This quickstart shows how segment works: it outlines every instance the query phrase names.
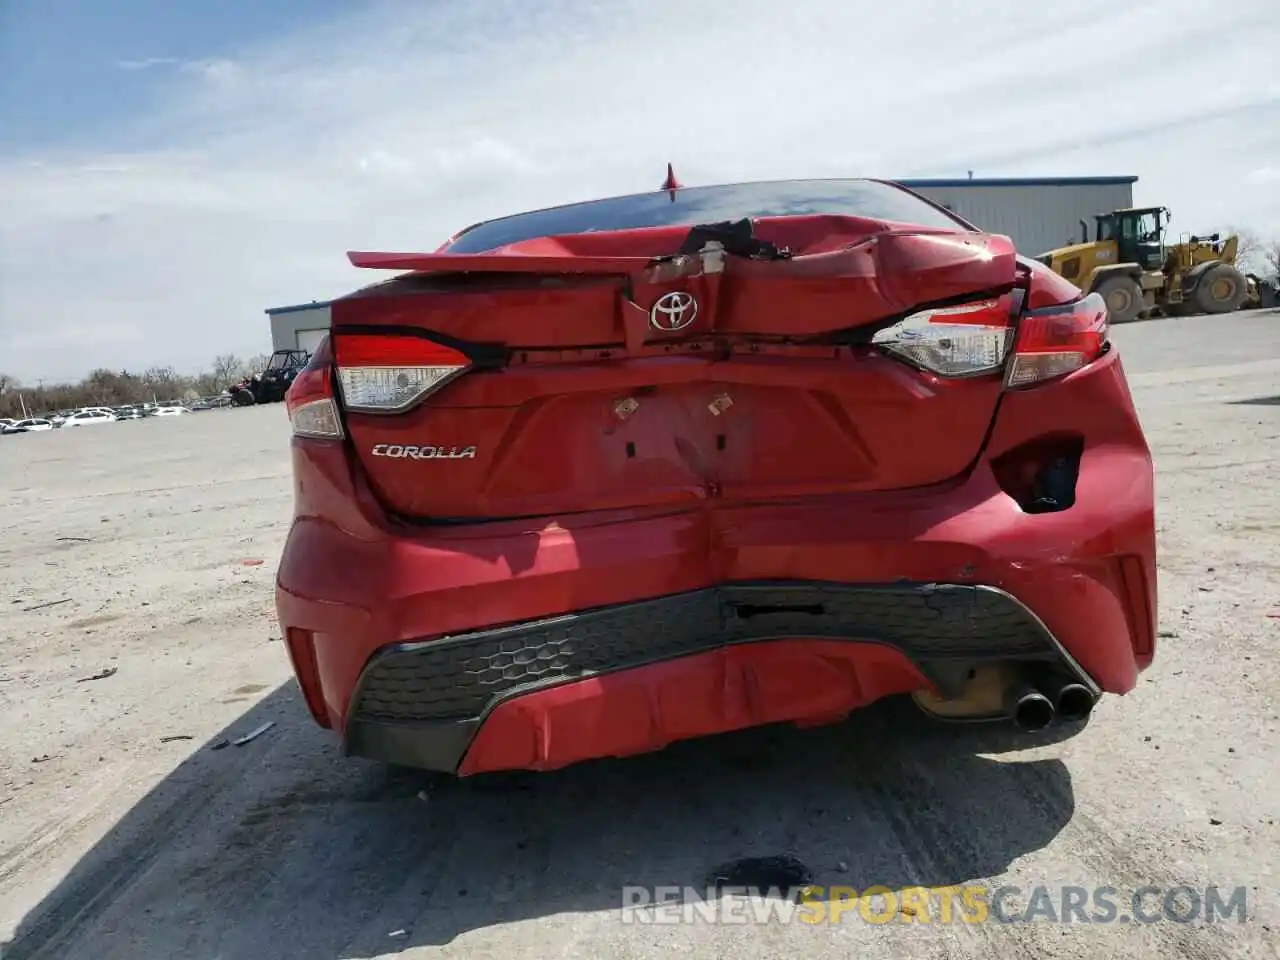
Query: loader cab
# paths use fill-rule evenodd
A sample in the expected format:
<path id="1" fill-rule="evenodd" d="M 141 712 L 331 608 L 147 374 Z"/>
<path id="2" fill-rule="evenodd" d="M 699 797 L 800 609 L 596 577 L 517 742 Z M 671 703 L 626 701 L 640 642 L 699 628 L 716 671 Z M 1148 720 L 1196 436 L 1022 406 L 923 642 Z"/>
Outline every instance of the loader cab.
<path id="1" fill-rule="evenodd" d="M 1164 258 L 1163 237 L 1168 208 L 1158 207 L 1119 210 L 1097 216 L 1096 237 L 1097 242 L 1115 242 L 1117 249 L 1117 263 L 1136 263 L 1144 270 L 1161 270 Z"/>

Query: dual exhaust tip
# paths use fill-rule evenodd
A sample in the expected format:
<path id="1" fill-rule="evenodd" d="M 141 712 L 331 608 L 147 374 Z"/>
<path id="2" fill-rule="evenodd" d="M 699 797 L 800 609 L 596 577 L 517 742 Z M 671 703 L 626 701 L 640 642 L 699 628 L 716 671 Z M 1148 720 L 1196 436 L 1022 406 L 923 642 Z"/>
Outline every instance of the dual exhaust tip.
<path id="1" fill-rule="evenodd" d="M 1087 719 L 1098 699 L 1086 685 L 1075 682 L 1047 684 L 1041 687 L 1022 680 L 1010 686 L 1004 697 L 1004 712 L 1019 729 L 1030 732 L 1043 730 L 1057 721 L 1072 723 Z"/>

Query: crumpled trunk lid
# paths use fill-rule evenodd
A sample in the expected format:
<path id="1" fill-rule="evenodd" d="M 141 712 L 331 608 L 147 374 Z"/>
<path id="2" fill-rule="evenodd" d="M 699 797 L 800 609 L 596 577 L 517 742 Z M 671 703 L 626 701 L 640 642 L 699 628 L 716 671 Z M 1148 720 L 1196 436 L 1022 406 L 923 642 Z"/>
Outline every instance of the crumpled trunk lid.
<path id="1" fill-rule="evenodd" d="M 998 378 L 948 380 L 921 373 L 870 347 L 870 333 L 924 307 L 966 301 L 1007 291 L 1016 281 L 1017 257 L 1008 238 L 835 216 L 805 216 L 706 227 L 646 229 L 546 238 L 476 255 L 353 253 L 357 266 L 410 271 L 333 303 L 334 336 L 413 331 L 473 348 L 490 360 L 400 414 L 346 414 L 352 449 L 384 505 L 400 515 L 431 519 L 476 519 L 921 487 L 965 472 L 980 450 L 1001 390 Z M 386 456 L 373 452 L 406 447 L 470 452 L 465 456 Z"/>

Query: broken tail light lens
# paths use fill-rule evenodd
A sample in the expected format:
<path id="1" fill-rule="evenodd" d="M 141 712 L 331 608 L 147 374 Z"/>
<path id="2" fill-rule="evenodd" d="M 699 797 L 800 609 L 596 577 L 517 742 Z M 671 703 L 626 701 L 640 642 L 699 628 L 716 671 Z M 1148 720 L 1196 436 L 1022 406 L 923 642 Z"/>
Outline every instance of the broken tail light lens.
<path id="1" fill-rule="evenodd" d="M 1096 292 L 1074 302 L 1026 312 L 1015 320 L 1009 296 L 949 307 L 920 311 L 873 335 L 873 344 L 923 370 L 948 378 L 973 377 L 1004 371 L 1004 383 L 1007 388 L 1027 387 L 1071 373 L 1097 360 L 1107 349 L 1109 324 L 1105 303 Z"/>
<path id="2" fill-rule="evenodd" d="M 1024 387 L 1062 376 L 1084 367 L 1101 357 L 1108 347 L 1109 321 L 1104 299 L 1094 293 L 1071 303 L 1027 312 L 1019 319 L 1013 353 L 1005 378 L 1006 386 L 1012 388 Z"/>
<path id="3" fill-rule="evenodd" d="M 315 439 L 341 439 L 345 434 L 334 397 L 331 368 L 332 356 L 327 338 L 317 348 L 307 365 L 297 375 L 286 391 L 285 404 L 294 436 Z"/>
<path id="4" fill-rule="evenodd" d="M 372 334 L 338 335 L 335 346 L 336 368 L 342 403 L 350 412 L 393 413 L 404 411 L 468 370 L 472 364 L 465 354 L 451 347 L 422 337 Z"/>
<path id="5" fill-rule="evenodd" d="M 995 373 L 1003 369 L 1013 337 L 1011 297 L 1005 296 L 954 306 L 925 310 L 912 314 L 896 324 L 877 332 L 871 341 L 874 345 L 926 371 L 950 378 L 978 376 Z"/>

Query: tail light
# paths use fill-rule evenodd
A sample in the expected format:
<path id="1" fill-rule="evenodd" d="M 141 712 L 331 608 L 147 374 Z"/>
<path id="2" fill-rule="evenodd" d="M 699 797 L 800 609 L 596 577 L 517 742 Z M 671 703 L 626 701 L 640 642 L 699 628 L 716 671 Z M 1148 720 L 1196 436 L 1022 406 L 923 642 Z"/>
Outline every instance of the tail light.
<path id="1" fill-rule="evenodd" d="M 1052 379 L 1084 367 L 1102 355 L 1108 343 L 1108 319 L 1104 301 L 1095 293 L 1075 302 L 1026 312 L 1018 317 L 1011 295 L 960 305 L 917 312 L 873 335 L 873 345 L 923 370 L 948 378 L 983 376 L 1003 371 L 1005 385 L 1010 388 L 1024 387 Z"/>
<path id="2" fill-rule="evenodd" d="M 415 336 L 340 334 L 335 338 L 336 367 L 342 402 L 348 411 L 374 413 L 395 413 L 405 410 L 468 370 L 472 363 L 465 354 L 445 344 Z"/>
<path id="3" fill-rule="evenodd" d="M 294 379 L 285 393 L 285 403 L 294 436 L 316 439 L 340 439 L 344 436 L 342 424 L 335 401 L 332 382 L 332 353 L 327 337 L 317 348 L 306 366 Z"/>
<path id="4" fill-rule="evenodd" d="M 288 389 L 285 400 L 294 436 L 317 439 L 343 439 L 344 431 L 338 407 L 338 397 L 349 412 L 394 413 L 404 411 L 470 368 L 471 362 L 465 354 L 445 344 L 415 336 L 337 334 L 324 340 Z"/>
<path id="5" fill-rule="evenodd" d="M 969 377 L 995 373 L 1003 368 L 1013 336 L 1012 316 L 1013 308 L 1012 298 L 1008 296 L 956 306 L 927 310 L 912 314 L 893 326 L 877 332 L 873 337 L 873 344 L 924 370 L 946 377 Z"/>
<path id="6" fill-rule="evenodd" d="M 1005 382 L 1008 387 L 1022 387 L 1058 377 L 1082 368 L 1100 357 L 1107 348 L 1109 325 L 1105 302 L 1096 292 L 1072 303 L 1027 312 L 1019 319 L 1013 357 L 1008 369 Z"/>

